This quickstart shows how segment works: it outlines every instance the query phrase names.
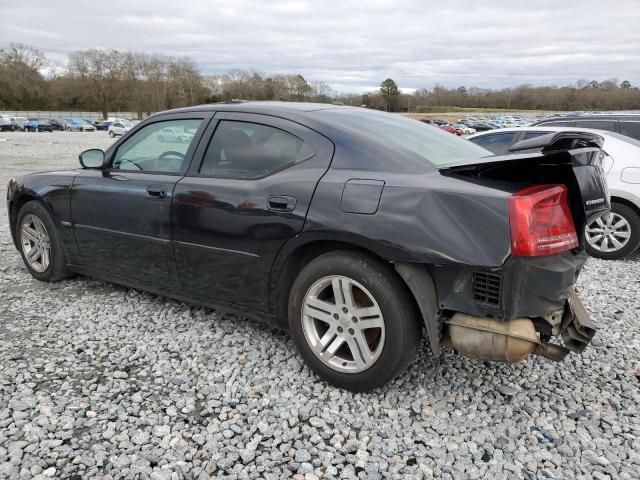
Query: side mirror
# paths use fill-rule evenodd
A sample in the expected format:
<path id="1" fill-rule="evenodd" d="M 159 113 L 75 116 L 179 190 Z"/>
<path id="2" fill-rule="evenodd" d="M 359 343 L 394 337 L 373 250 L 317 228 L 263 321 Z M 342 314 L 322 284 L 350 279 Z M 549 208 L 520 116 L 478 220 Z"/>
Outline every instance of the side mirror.
<path id="1" fill-rule="evenodd" d="M 90 149 L 86 150 L 79 155 L 79 161 L 83 168 L 94 169 L 99 169 L 103 168 L 105 159 L 105 154 L 103 150 L 99 149 Z"/>

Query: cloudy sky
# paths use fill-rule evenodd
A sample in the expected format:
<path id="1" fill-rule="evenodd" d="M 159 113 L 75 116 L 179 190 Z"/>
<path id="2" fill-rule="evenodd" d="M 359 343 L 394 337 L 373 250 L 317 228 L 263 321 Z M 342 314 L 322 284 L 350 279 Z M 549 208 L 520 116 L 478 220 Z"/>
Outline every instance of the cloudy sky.
<path id="1" fill-rule="evenodd" d="M 307 1 L 247 0 L 45 0 L 0 0 L 0 48 L 11 42 L 28 43 L 44 51 L 48 57 L 63 64 L 68 52 L 79 49 L 98 48 L 127 49 L 195 58 L 203 74 L 223 73 L 236 68 L 271 73 L 301 73 L 306 79 L 327 81 L 336 91 L 357 93 L 374 87 L 390 76 L 403 88 L 432 87 L 436 82 L 449 86 L 505 87 L 527 83 L 565 85 L 582 78 L 602 80 L 613 77 L 640 85 L 640 0 L 468 0 L 454 1 L 323 0 Z"/>

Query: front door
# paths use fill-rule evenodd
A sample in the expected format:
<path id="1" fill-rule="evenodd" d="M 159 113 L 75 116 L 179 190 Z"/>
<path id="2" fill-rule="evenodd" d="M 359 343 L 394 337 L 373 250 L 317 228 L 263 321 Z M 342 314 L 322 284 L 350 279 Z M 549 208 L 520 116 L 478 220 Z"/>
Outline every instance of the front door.
<path id="1" fill-rule="evenodd" d="M 73 223 L 78 249 L 84 265 L 126 277 L 172 288 L 180 288 L 171 239 L 171 203 L 176 182 L 184 175 L 205 125 L 205 116 L 175 116 L 159 117 L 157 121 L 143 125 L 107 152 L 108 168 L 101 170 L 84 170 L 74 181 L 71 198 Z M 160 133 L 169 126 L 183 133 L 179 141 L 165 141 Z"/>
<path id="2" fill-rule="evenodd" d="M 283 244 L 302 230 L 307 212 L 316 184 L 329 166 L 333 153 L 333 145 L 328 139 L 296 123 L 264 115 L 224 112 L 216 114 L 200 144 L 189 173 L 176 184 L 172 210 L 174 246 L 180 275 L 185 289 L 199 295 L 264 311 L 268 310 L 268 288 L 269 276 L 274 259 Z"/>

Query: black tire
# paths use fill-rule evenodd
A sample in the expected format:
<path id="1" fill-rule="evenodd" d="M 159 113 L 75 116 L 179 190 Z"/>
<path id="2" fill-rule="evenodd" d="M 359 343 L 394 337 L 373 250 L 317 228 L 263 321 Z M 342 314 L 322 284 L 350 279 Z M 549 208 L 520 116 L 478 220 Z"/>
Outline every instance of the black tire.
<path id="1" fill-rule="evenodd" d="M 70 276 L 70 272 L 66 268 L 66 259 L 61 240 L 56 227 L 47 209 L 39 202 L 34 200 L 27 203 L 21 208 L 18 214 L 16 226 L 16 237 L 18 241 L 20 253 L 23 259 L 25 265 L 33 277 L 41 281 L 54 282 L 61 280 Z M 27 214 L 31 214 L 35 216 L 44 224 L 49 238 L 50 248 L 50 262 L 47 269 L 42 272 L 38 272 L 32 268 L 26 258 L 22 245 L 21 227 L 23 219 Z"/>
<path id="2" fill-rule="evenodd" d="M 621 259 L 631 254 L 639 248 L 640 244 L 640 216 L 637 211 L 624 204 L 612 202 L 611 207 L 612 212 L 624 218 L 628 223 L 630 227 L 630 237 L 628 243 L 622 248 L 613 252 L 605 252 L 598 250 L 586 241 L 586 249 L 588 254 L 596 258 L 608 260 L 614 260 Z"/>
<path id="3" fill-rule="evenodd" d="M 113 137 L 114 139 L 115 135 L 113 131 L 109 131 L 109 135 L 112 139 Z"/>
<path id="4" fill-rule="evenodd" d="M 335 251 L 323 255 L 313 260 L 304 267 L 294 282 L 290 292 L 288 318 L 291 335 L 300 353 L 306 362 L 321 378 L 334 385 L 355 392 L 367 391 L 382 386 L 405 371 L 419 348 L 422 332 L 421 322 L 415 304 L 406 287 L 391 266 L 359 253 L 346 251 Z M 383 315 L 385 335 L 381 353 L 375 362 L 365 370 L 355 373 L 341 372 L 327 365 L 314 353 L 305 336 L 303 325 L 302 309 L 305 296 L 315 282 L 325 277 L 339 275 L 356 281 L 366 288 L 378 304 Z"/>

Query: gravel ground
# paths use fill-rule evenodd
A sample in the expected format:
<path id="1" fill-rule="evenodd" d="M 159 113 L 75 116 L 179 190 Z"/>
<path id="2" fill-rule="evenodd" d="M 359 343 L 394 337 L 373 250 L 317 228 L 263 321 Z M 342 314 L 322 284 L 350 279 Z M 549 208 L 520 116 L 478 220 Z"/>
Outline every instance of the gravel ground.
<path id="1" fill-rule="evenodd" d="M 352 394 L 323 384 L 304 366 L 288 336 L 257 323 L 82 277 L 51 285 L 32 280 L 13 247 L 6 225 L 4 194 L 0 206 L 0 362 L 0 478 L 142 478 L 165 479 L 225 477 L 230 478 L 507 478 L 640 478 L 640 383 L 636 375 L 640 365 L 640 255 L 619 263 L 589 260 L 578 287 L 600 331 L 583 356 L 572 355 L 558 365 L 537 357 L 515 365 L 488 364 L 446 353 L 439 366 L 423 352 L 405 375 L 383 389 L 370 394 Z M 0 184 L 16 173 L 77 165 L 77 154 L 84 148 L 109 145 L 110 139 L 102 133 L 54 133 L 0 135 Z"/>

